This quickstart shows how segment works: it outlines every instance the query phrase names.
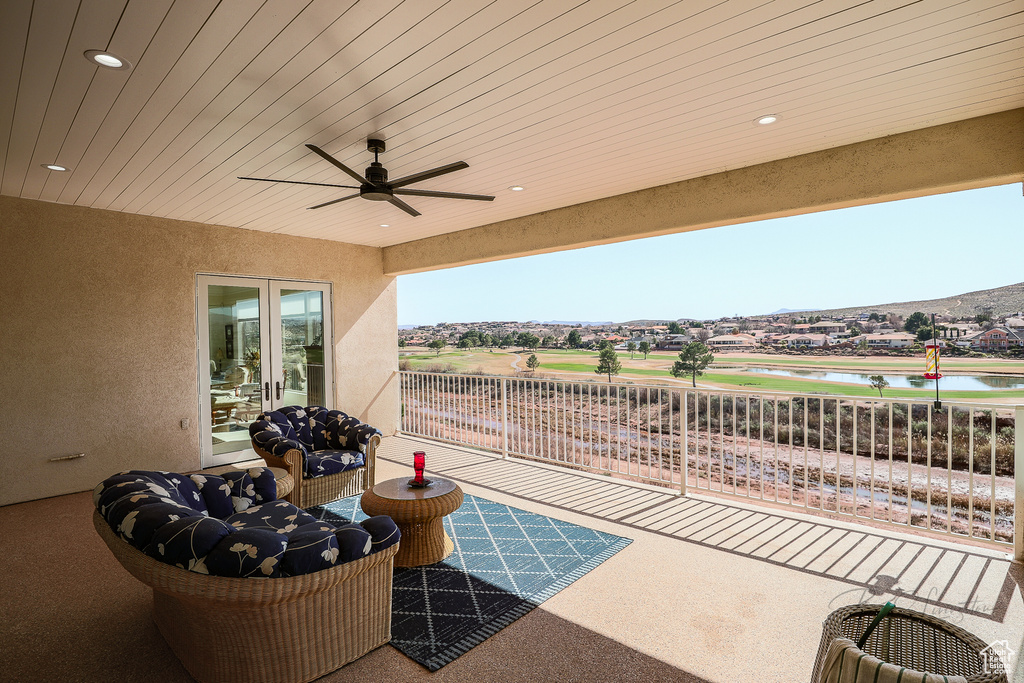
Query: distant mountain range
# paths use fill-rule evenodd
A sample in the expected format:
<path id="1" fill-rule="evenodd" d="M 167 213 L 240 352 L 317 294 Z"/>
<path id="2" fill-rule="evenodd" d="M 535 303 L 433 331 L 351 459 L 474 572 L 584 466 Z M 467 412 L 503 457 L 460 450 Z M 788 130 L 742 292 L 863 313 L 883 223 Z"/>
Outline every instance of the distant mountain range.
<path id="1" fill-rule="evenodd" d="M 917 311 L 927 314 L 948 315 L 959 317 L 972 317 L 987 311 L 997 317 L 1005 316 L 1024 311 L 1024 282 L 996 288 L 971 292 L 938 299 L 851 307 L 808 311 L 816 314 L 834 316 L 843 316 L 861 313 L 893 313 L 905 317 Z"/>
<path id="2" fill-rule="evenodd" d="M 793 309 L 781 308 L 768 315 L 778 315 L 790 313 L 813 313 L 824 316 L 845 316 L 863 313 L 896 314 L 904 318 L 917 311 L 927 314 L 948 315 L 959 317 L 972 317 L 987 311 L 997 318 L 1024 311 L 1024 282 L 1001 287 L 971 292 L 939 299 L 869 305 L 830 309 Z M 627 321 L 620 323 L 608 321 L 574 321 L 556 320 L 541 322 L 536 320 L 528 321 L 533 324 L 556 325 L 609 326 L 620 325 L 645 326 L 667 324 L 670 318 L 657 320 L 649 319 Z M 399 330 L 415 329 L 418 325 L 398 325 Z M 694 320 L 690 318 L 679 318 L 679 322 Z"/>

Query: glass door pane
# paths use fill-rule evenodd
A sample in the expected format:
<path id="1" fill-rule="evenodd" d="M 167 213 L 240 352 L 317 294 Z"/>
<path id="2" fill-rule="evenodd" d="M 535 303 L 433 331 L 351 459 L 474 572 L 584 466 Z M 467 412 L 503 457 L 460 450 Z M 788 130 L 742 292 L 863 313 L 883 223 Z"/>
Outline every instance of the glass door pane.
<path id="1" fill-rule="evenodd" d="M 275 325 L 274 348 L 280 348 L 280 371 L 281 392 L 275 391 L 280 396 L 280 405 L 296 405 L 305 406 L 316 405 L 330 407 L 331 402 L 328 397 L 332 385 L 330 357 L 330 319 L 324 315 L 329 290 L 327 285 L 306 285 L 302 288 L 295 288 L 297 283 L 272 283 L 272 292 L 277 320 Z"/>
<path id="2" fill-rule="evenodd" d="M 261 314 L 261 301 L 266 307 L 267 285 L 243 286 L 208 283 L 206 288 L 207 304 L 207 346 L 209 362 L 209 375 L 206 402 L 211 435 L 210 456 L 224 456 L 251 448 L 247 425 L 263 410 L 262 376 L 265 347 L 260 325 L 266 314 Z M 223 462 L 235 459 L 215 458 Z"/>
<path id="3" fill-rule="evenodd" d="M 247 427 L 262 411 L 276 410 L 288 405 L 333 407 L 332 346 L 330 284 L 324 284 L 226 276 L 200 275 L 197 279 L 201 440 L 201 461 L 204 468 L 258 458 L 251 446 Z"/>

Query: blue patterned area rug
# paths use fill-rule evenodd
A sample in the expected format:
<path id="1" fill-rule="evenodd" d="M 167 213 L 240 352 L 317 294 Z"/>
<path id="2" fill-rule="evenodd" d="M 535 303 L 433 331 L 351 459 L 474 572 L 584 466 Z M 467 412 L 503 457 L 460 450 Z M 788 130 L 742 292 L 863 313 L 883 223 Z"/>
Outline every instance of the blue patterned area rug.
<path id="1" fill-rule="evenodd" d="M 445 528 L 455 545 L 453 553 L 443 562 L 419 568 L 395 568 L 392 616 L 392 645 L 433 672 L 481 643 L 587 573 L 631 543 L 631 539 L 616 536 L 466 494 L 462 507 L 444 519 Z M 310 513 L 327 522 L 360 521 L 366 518 L 359 506 L 359 495 L 309 509 Z"/>

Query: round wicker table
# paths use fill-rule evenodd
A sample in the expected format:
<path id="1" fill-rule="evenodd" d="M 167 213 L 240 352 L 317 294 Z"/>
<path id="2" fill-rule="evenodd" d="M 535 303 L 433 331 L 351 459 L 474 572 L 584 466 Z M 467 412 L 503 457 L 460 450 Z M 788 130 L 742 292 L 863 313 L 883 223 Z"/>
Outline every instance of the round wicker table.
<path id="1" fill-rule="evenodd" d="M 401 531 L 401 538 L 394 564 L 398 567 L 422 566 L 439 562 L 449 556 L 455 546 L 443 528 L 442 518 L 459 508 L 463 501 L 463 492 L 455 482 L 435 477 L 428 486 L 423 488 L 413 488 L 408 485 L 409 478 L 399 478 L 381 482 L 365 492 L 361 499 L 361 507 L 368 516 L 387 515 L 392 518 Z"/>

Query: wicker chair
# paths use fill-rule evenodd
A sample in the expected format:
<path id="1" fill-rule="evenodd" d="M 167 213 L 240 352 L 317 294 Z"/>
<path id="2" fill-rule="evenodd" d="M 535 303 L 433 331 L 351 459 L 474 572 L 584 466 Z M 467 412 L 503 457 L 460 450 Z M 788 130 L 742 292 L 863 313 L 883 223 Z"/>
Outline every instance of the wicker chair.
<path id="1" fill-rule="evenodd" d="M 309 682 L 358 658 L 390 640 L 393 559 L 399 548 L 397 544 L 369 556 L 314 573 L 275 579 L 230 578 L 198 574 L 153 559 L 124 541 L 114 533 L 98 511 L 94 513 L 94 526 L 117 560 L 136 578 L 153 589 L 155 621 L 163 637 L 191 675 L 201 682 L 226 681 Z"/>
<path id="2" fill-rule="evenodd" d="M 377 429 L 339 411 L 316 406 L 303 407 L 289 406 L 280 410 L 262 413 L 248 426 L 254 450 L 269 466 L 286 469 L 295 481 L 293 491 L 284 498 L 300 508 L 306 508 L 364 492 L 375 484 L 375 454 L 382 435 Z M 340 472 L 311 477 L 307 470 L 307 459 L 324 453 L 349 453 L 362 460 L 362 464 Z"/>
<path id="3" fill-rule="evenodd" d="M 982 640 L 965 630 L 930 615 L 897 607 L 884 617 L 865 642 L 863 651 L 883 661 L 917 671 L 935 674 L 963 676 L 970 683 L 1008 683 L 1005 673 L 985 671 L 985 651 L 989 647 Z M 875 604 L 859 604 L 837 609 L 826 618 L 811 681 L 818 683 L 829 647 L 836 638 L 848 638 L 856 643 L 884 606 Z"/>

